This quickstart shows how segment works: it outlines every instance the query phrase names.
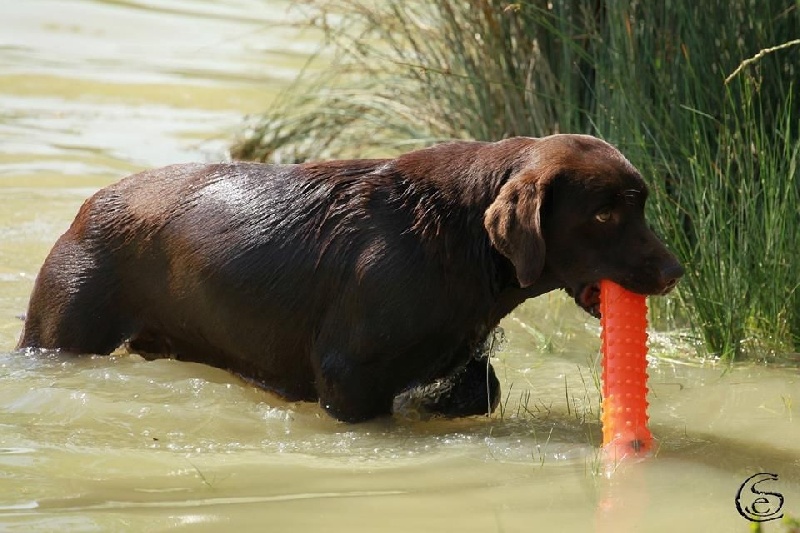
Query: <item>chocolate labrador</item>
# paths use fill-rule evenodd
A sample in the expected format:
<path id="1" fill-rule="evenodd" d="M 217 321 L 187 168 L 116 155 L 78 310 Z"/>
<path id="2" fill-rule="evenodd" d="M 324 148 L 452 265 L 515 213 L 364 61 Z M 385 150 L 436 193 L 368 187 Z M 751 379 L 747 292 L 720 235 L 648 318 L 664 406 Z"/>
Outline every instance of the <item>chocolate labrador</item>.
<path id="1" fill-rule="evenodd" d="M 563 288 L 590 314 L 599 315 L 598 282 L 606 277 L 639 294 L 664 294 L 674 286 L 684 270 L 647 225 L 643 212 L 648 190 L 638 171 L 612 145 L 587 135 L 556 135 L 543 138 L 512 138 L 496 142 L 449 142 L 388 159 L 332 161 L 280 166 L 254 163 L 184 164 L 139 173 L 101 190 L 85 202 L 71 226 L 50 252 L 36 280 L 19 348 L 45 348 L 77 353 L 108 354 L 126 342 L 131 351 L 153 357 L 166 355 L 228 369 L 292 400 L 318 401 L 331 416 L 354 423 L 391 413 L 394 397 L 416 387 L 427 388 L 427 410 L 457 417 L 491 411 L 499 399 L 499 384 L 485 357 L 484 343 L 502 318 L 527 299 Z"/>

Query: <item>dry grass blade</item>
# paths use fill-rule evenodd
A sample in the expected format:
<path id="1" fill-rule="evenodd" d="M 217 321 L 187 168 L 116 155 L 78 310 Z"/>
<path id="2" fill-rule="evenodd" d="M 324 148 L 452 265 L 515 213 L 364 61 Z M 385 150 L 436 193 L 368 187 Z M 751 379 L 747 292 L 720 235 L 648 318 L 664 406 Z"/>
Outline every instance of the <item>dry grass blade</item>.
<path id="1" fill-rule="evenodd" d="M 760 50 L 759 52 L 752 57 L 743 61 L 725 80 L 725 84 L 727 84 L 745 68 L 749 65 L 756 62 L 768 54 L 772 53 L 794 46 L 800 45 L 800 39 L 796 39 L 777 46 Z"/>

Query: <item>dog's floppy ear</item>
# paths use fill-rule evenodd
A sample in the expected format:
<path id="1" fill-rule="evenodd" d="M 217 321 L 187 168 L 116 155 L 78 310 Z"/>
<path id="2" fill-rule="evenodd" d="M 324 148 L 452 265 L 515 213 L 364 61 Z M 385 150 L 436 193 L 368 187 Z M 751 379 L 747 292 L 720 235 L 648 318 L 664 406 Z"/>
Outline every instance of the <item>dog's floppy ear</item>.
<path id="1" fill-rule="evenodd" d="M 525 288 L 533 284 L 540 275 L 544 267 L 545 255 L 545 244 L 541 227 L 541 209 L 544 198 L 544 187 L 543 183 L 513 178 L 502 187 L 497 197 L 485 213 L 484 224 L 492 244 L 496 249 L 510 260 L 515 268 L 518 281 L 521 287 Z"/>

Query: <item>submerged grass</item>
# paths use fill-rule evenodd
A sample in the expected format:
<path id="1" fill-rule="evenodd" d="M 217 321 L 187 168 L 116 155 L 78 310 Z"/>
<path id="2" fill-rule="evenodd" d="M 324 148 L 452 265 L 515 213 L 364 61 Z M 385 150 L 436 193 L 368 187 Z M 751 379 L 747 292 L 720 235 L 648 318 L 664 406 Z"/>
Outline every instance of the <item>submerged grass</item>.
<path id="1" fill-rule="evenodd" d="M 334 157 L 385 155 L 451 138 L 497 139 L 515 135 L 541 136 L 557 132 L 590 132 L 618 145 L 654 187 L 649 218 L 687 265 L 687 274 L 674 299 L 656 305 L 655 316 L 674 326 L 690 326 L 702 339 L 706 352 L 730 358 L 800 350 L 800 197 L 800 101 L 792 96 L 800 62 L 800 46 L 792 46 L 800 32 L 800 5 L 777 0 L 677 0 L 653 4 L 636 1 L 568 0 L 563 1 L 449 0 L 305 0 L 313 15 L 308 22 L 323 29 L 334 52 L 331 67 L 320 74 L 302 75 L 268 113 L 252 124 L 232 149 L 233 157 L 281 162 Z"/>

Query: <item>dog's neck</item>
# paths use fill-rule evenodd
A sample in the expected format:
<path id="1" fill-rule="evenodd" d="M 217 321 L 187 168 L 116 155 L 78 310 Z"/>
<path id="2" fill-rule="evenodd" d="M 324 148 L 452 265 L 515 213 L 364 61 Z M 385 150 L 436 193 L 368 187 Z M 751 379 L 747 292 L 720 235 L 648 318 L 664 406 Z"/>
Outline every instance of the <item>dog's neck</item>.
<path id="1" fill-rule="evenodd" d="M 460 205 L 473 211 L 484 212 L 495 199 L 503 185 L 530 161 L 533 144 L 530 138 L 517 137 L 498 142 L 459 141 L 438 145 L 406 154 L 386 165 L 385 170 L 431 189 L 431 193 L 443 196 L 453 205 Z"/>

